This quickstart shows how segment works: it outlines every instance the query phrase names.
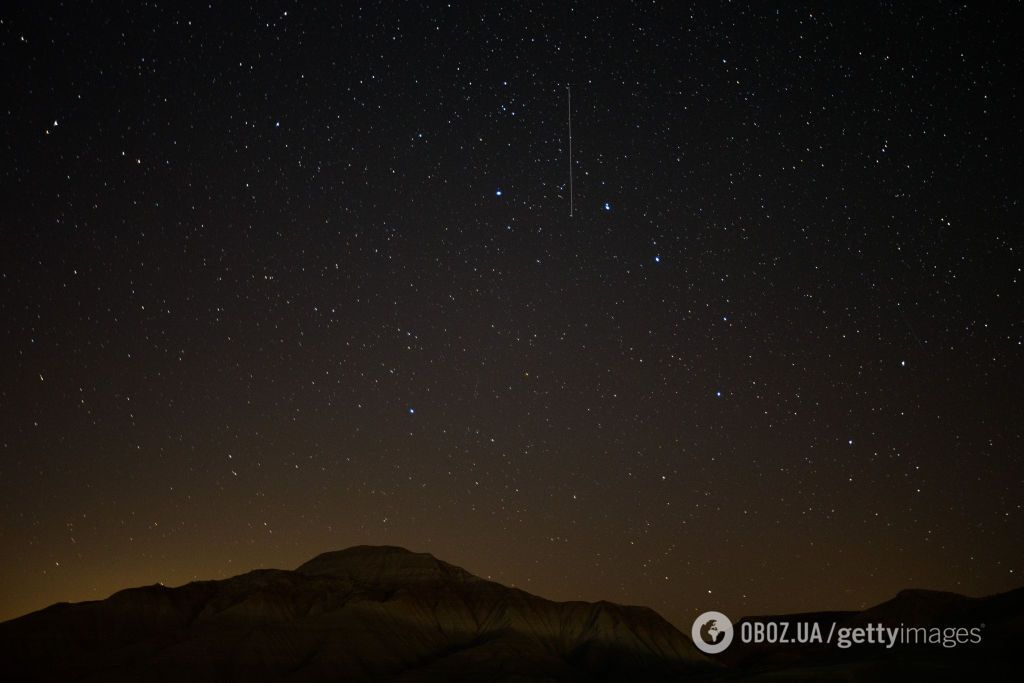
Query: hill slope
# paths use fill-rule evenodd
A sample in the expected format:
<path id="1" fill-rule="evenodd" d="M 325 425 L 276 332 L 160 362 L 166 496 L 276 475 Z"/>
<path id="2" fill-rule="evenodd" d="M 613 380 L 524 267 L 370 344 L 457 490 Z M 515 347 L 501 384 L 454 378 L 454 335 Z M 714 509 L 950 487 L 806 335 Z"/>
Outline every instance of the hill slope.
<path id="1" fill-rule="evenodd" d="M 890 600 L 860 612 L 829 612 L 743 618 L 735 627 L 740 630 L 745 622 L 790 623 L 790 633 L 796 633 L 795 623 L 818 624 L 824 635 L 834 622 L 837 629 L 882 625 L 888 627 L 918 627 L 932 632 L 971 627 L 980 627 L 981 643 L 965 645 L 900 643 L 891 648 L 872 644 L 854 645 L 844 649 L 828 644 L 745 644 L 737 642 L 717 659 L 729 665 L 737 680 L 889 681 L 919 680 L 942 681 L 983 680 L 1011 680 L 1019 676 L 1018 654 L 1024 642 L 1024 587 L 1005 593 L 977 598 L 952 593 L 915 589 L 902 591 Z"/>
<path id="2" fill-rule="evenodd" d="M 60 604 L 0 625 L 0 651 L 9 680 L 97 680 L 282 681 L 577 680 L 653 680 L 706 670 L 712 666 L 679 631 L 650 609 L 605 603 L 553 602 L 479 578 L 430 556 L 392 547 L 361 546 L 318 556 L 293 571 L 260 570 L 220 581 L 195 582 L 176 588 L 153 586 L 120 591 L 104 601 Z"/>

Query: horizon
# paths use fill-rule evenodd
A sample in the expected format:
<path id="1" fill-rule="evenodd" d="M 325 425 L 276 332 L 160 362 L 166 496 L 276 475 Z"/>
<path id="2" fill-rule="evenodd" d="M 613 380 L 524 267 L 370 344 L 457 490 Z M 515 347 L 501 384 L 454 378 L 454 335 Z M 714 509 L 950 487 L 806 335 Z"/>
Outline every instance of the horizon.
<path id="1" fill-rule="evenodd" d="M 178 588 L 193 582 L 218 581 L 246 574 L 251 571 L 270 569 L 293 571 L 303 564 L 323 554 L 342 552 L 357 548 L 394 549 L 416 554 L 426 554 L 448 564 L 464 570 L 481 579 L 498 583 L 507 587 L 523 590 L 537 597 L 557 602 L 581 602 L 594 603 L 602 601 L 628 606 L 651 608 L 682 633 L 687 633 L 694 616 L 714 608 L 729 615 L 736 622 L 742 619 L 771 616 L 794 616 L 804 614 L 838 612 L 859 612 L 887 602 L 905 591 L 917 591 L 954 594 L 974 599 L 997 596 L 1024 588 L 1024 583 L 995 593 L 973 594 L 921 586 L 906 586 L 869 604 L 845 607 L 839 606 L 804 609 L 782 609 L 745 613 L 730 609 L 728 605 L 714 605 L 708 604 L 692 607 L 685 607 L 680 611 L 669 606 L 661 608 L 651 604 L 620 602 L 598 596 L 578 597 L 555 597 L 512 582 L 506 582 L 493 576 L 485 575 L 429 551 L 392 544 L 368 544 L 362 543 L 318 552 L 291 566 L 254 566 L 218 576 L 196 577 L 177 583 L 154 581 L 121 586 L 112 590 L 106 595 L 78 600 L 60 600 L 20 613 L 9 616 L 0 614 L 0 622 L 18 618 L 57 604 L 103 600 L 117 592 L 124 590 L 159 585 L 169 588 Z"/>

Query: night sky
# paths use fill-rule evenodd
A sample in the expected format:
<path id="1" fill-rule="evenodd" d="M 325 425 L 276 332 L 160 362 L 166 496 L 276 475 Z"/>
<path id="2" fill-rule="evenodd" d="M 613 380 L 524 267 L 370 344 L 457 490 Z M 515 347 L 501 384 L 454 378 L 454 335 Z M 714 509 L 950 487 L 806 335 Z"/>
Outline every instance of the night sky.
<path id="1" fill-rule="evenodd" d="M 866 607 L 910 586 L 983 595 L 1020 586 L 1024 572 L 1024 368 L 1021 98 L 1018 5 L 930 3 L 711 4 L 687 10 L 674 3 L 363 4 L 358 6 L 74 2 L 4 4 L 0 29 L 3 131 L 0 300 L 0 619 L 66 600 L 98 599 L 126 586 L 225 577 L 259 567 L 291 568 L 321 552 L 363 543 L 403 545 L 546 597 L 648 604 L 682 627 L 705 608 L 743 614 Z M 572 86 L 573 217 L 570 209 L 567 87 Z"/>

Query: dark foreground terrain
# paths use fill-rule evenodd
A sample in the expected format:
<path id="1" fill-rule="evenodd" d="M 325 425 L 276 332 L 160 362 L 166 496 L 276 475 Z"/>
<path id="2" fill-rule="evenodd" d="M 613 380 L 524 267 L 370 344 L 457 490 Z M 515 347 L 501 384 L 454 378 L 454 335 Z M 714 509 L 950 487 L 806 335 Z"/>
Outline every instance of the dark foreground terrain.
<path id="1" fill-rule="evenodd" d="M 904 590 L 892 599 L 862 612 L 832 612 L 758 617 L 741 620 L 734 628 L 741 629 L 744 621 L 790 623 L 789 633 L 797 633 L 796 623 L 817 623 L 824 635 L 830 627 L 856 629 L 878 624 L 893 628 L 903 626 L 924 628 L 929 633 L 977 627 L 981 643 L 955 645 L 951 643 L 898 644 L 890 649 L 875 644 L 853 645 L 843 650 L 834 644 L 782 645 L 745 645 L 735 640 L 734 645 L 716 658 L 728 667 L 724 679 L 750 681 L 830 681 L 857 682 L 1019 680 L 1021 675 L 1018 660 L 1024 641 L 1024 587 L 1007 593 L 980 598 L 973 598 L 951 593 L 922 590 Z"/>
<path id="2" fill-rule="evenodd" d="M 293 571 L 259 570 L 225 580 L 197 582 L 177 588 L 154 586 L 124 590 L 100 602 L 60 604 L 0 625 L 0 648 L 9 680 L 160 681 L 398 681 L 585 680 L 600 677 L 627 680 L 663 680 L 707 670 L 712 665 L 686 637 L 651 609 L 603 603 L 556 603 L 479 578 L 430 556 L 391 547 L 357 547 L 318 556 Z"/>
<path id="3" fill-rule="evenodd" d="M 863 647 L 844 650 L 814 646 L 734 646 L 718 657 L 703 656 L 689 639 L 651 609 L 605 603 L 553 602 L 479 578 L 426 554 L 413 553 L 400 548 L 363 546 L 321 555 L 293 571 L 259 570 L 221 581 L 196 582 L 177 588 L 154 586 L 124 590 L 103 601 L 58 605 L 0 624 L 0 679 L 22 681 L 467 681 L 899 680 L 957 680 L 987 675 L 1002 679 L 1011 673 L 1009 654 L 1024 645 L 1024 589 L 983 599 L 910 590 L 867 612 L 802 615 L 776 618 L 857 625 L 867 623 L 940 625 L 985 624 L 983 644 L 949 650 L 934 645 L 884 650 Z"/>

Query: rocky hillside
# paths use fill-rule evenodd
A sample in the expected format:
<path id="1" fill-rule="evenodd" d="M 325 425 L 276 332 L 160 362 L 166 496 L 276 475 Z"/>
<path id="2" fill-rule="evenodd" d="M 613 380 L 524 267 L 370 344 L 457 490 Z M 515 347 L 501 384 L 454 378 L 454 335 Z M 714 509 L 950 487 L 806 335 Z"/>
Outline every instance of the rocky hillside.
<path id="1" fill-rule="evenodd" d="M 0 625 L 0 650 L 8 680 L 161 681 L 317 681 L 658 680 L 705 673 L 715 666 L 694 648 L 690 640 L 652 610 L 606 603 L 554 602 L 480 578 L 427 554 L 413 553 L 397 547 L 362 547 L 322 554 L 293 571 L 260 570 L 220 581 L 195 582 L 176 588 L 153 586 L 125 590 L 96 603 L 60 604 Z"/>

